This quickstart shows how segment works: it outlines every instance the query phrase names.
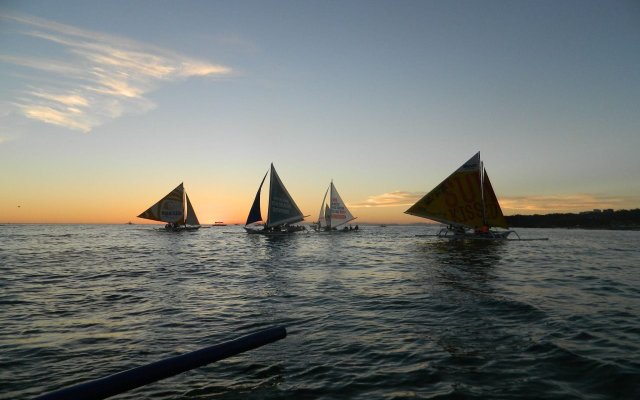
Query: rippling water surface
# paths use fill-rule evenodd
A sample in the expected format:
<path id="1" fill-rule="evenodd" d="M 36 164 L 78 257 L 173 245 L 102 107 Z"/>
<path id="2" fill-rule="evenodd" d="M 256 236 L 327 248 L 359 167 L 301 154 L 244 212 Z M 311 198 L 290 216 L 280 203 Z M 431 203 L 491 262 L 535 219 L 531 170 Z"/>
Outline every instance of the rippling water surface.
<path id="1" fill-rule="evenodd" d="M 448 243 L 414 235 L 431 232 L 432 227 L 364 227 L 358 232 L 343 234 L 297 234 L 286 237 L 247 235 L 237 226 L 202 229 L 196 232 L 168 233 L 149 226 L 53 225 L 0 225 L 0 399 L 22 399 L 207 346 L 274 325 L 286 325 L 289 337 L 265 347 L 120 395 L 118 399 L 247 399 L 300 398 L 399 399 L 405 398 L 474 399 L 640 399 L 640 232 L 561 230 L 518 230 L 522 237 L 550 237 L 549 241 L 490 243 Z"/>

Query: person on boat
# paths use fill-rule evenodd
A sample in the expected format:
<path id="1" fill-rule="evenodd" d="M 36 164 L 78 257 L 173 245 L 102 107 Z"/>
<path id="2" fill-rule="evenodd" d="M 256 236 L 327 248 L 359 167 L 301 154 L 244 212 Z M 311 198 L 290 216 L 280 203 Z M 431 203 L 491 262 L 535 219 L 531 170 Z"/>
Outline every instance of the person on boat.
<path id="1" fill-rule="evenodd" d="M 358 230 L 359 228 L 357 224 L 354 229 L 354 230 Z"/>
<path id="2" fill-rule="evenodd" d="M 489 227 L 487 224 L 483 224 L 480 228 L 476 229 L 475 232 L 477 234 L 488 234 L 489 232 Z"/>

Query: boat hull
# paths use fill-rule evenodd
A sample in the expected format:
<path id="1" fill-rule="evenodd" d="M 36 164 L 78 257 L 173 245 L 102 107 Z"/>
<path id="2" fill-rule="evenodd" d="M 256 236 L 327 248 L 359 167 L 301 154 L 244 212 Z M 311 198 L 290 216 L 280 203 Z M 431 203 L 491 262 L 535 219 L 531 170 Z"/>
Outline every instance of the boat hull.
<path id="1" fill-rule="evenodd" d="M 343 229 L 335 229 L 319 228 L 321 229 L 314 228 L 314 231 L 318 233 L 330 233 L 328 234 L 335 233 L 341 233 L 358 232 L 359 228 L 348 229 L 341 228 Z"/>
<path id="2" fill-rule="evenodd" d="M 299 232 L 307 230 L 303 228 L 301 229 L 297 228 L 293 229 L 255 229 L 244 227 L 245 231 L 249 234 L 273 235 L 287 235 Z"/>
<path id="3" fill-rule="evenodd" d="M 201 228 L 199 227 L 201 226 L 179 226 L 175 227 L 165 227 L 164 229 L 167 231 L 172 232 L 191 231 L 195 231 Z"/>

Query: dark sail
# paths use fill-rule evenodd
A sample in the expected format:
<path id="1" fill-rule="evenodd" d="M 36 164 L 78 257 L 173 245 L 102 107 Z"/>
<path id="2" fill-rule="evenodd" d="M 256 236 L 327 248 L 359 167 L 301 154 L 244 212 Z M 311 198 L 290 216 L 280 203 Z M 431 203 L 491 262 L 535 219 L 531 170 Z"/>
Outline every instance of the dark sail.
<path id="1" fill-rule="evenodd" d="M 269 171 L 265 174 L 257 192 L 252 206 L 249 213 L 245 226 L 255 222 L 262 221 L 261 211 L 260 206 L 260 199 L 261 189 L 263 185 L 267 175 Z"/>
<path id="2" fill-rule="evenodd" d="M 484 173 L 483 185 L 484 193 L 485 218 L 485 222 L 488 226 L 495 227 L 509 228 L 504 216 L 497 198 L 485 168 Z"/>
<path id="3" fill-rule="evenodd" d="M 188 196 L 185 191 L 185 195 L 187 204 L 187 217 L 185 223 L 186 224 L 194 226 L 200 226 L 200 224 L 192 205 Z"/>
<path id="4" fill-rule="evenodd" d="M 290 223 L 296 223 L 304 220 L 304 216 L 295 203 L 277 174 L 272 163 L 271 168 L 271 172 L 269 196 L 269 206 L 266 226 L 269 227 Z"/>

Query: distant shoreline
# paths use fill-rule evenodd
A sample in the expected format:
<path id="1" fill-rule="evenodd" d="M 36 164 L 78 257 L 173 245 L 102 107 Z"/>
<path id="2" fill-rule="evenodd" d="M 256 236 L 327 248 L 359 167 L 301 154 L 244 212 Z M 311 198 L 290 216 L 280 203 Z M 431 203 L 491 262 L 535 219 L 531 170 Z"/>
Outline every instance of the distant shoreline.
<path id="1" fill-rule="evenodd" d="M 554 228 L 577 229 L 602 230 L 640 230 L 640 209 L 614 211 L 613 209 L 601 210 L 597 209 L 592 211 L 577 213 L 558 213 L 539 215 L 514 215 L 505 217 L 509 227 L 532 228 Z"/>
<path id="2" fill-rule="evenodd" d="M 525 215 L 518 215 L 505 216 L 508 226 L 516 228 L 576 229 L 597 230 L 617 230 L 640 231 L 640 209 L 620 210 L 607 209 L 603 210 L 597 210 L 577 213 L 560 213 Z M 0 222 L 0 226 L 7 225 L 121 225 L 126 226 L 133 225 L 138 227 L 151 226 L 160 226 L 164 224 L 144 223 L 121 223 L 71 222 L 67 223 L 61 222 Z M 420 226 L 436 226 L 443 225 L 437 222 L 389 223 L 378 223 L 361 221 L 358 225 L 365 227 Z M 228 223 L 229 226 L 244 225 L 240 223 Z"/>

